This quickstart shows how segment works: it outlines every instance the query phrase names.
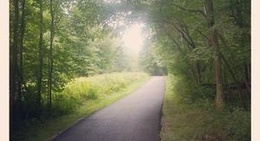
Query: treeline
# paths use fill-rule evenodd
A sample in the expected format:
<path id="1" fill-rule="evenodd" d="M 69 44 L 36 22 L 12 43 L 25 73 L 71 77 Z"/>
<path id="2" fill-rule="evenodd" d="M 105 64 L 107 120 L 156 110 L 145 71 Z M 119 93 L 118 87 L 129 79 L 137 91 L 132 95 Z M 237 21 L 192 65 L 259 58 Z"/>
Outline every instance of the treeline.
<path id="1" fill-rule="evenodd" d="M 215 101 L 214 104 L 218 110 L 224 107 L 236 108 L 234 107 L 250 110 L 251 100 L 251 64 L 250 60 L 251 48 L 251 23 L 250 19 L 251 15 L 251 2 L 246 0 L 227 0 L 229 1 L 219 0 L 215 1 L 211 0 L 198 1 L 186 0 L 160 0 L 158 1 L 150 1 L 149 4 L 140 2 L 143 8 L 149 13 L 147 18 L 154 33 L 153 39 L 156 40 L 147 46 L 152 50 L 152 56 L 157 56 L 157 63 L 167 67 L 169 73 L 182 78 L 187 84 L 187 89 L 193 89 L 194 93 L 198 90 L 206 90 L 196 94 L 188 94 L 193 100 L 203 98 Z M 137 4 L 136 9 L 142 9 Z"/>
<path id="2" fill-rule="evenodd" d="M 30 120 L 40 120 L 51 115 L 55 115 L 55 110 L 53 106 L 53 99 L 55 99 L 55 94 L 62 91 L 65 85 L 72 79 L 77 77 L 90 76 L 98 74 L 131 70 L 127 64 L 127 56 L 119 43 L 112 33 L 111 28 L 106 25 L 108 17 L 104 10 L 104 4 L 102 1 L 90 0 L 91 1 L 79 0 L 74 1 L 68 0 L 60 0 L 56 1 L 50 0 L 11 0 L 9 9 L 10 17 L 10 106 L 11 130 L 16 129 Z"/>
<path id="3" fill-rule="evenodd" d="M 148 43 L 146 50 L 151 51 L 146 56 L 147 60 L 151 60 L 149 68 L 156 69 L 160 66 L 165 66 L 168 72 L 167 83 L 165 98 L 163 109 L 163 117 L 161 135 L 162 140 L 169 140 L 173 141 L 186 140 L 192 140 L 196 141 L 207 140 L 220 140 L 227 141 L 236 140 L 251 141 L 251 37 L 251 1 L 245 0 L 159 0 L 153 1 L 139 1 L 135 8 L 141 10 L 145 9 L 148 13 L 146 19 L 153 31 L 153 42 Z M 141 2 L 142 6 L 138 6 Z"/>

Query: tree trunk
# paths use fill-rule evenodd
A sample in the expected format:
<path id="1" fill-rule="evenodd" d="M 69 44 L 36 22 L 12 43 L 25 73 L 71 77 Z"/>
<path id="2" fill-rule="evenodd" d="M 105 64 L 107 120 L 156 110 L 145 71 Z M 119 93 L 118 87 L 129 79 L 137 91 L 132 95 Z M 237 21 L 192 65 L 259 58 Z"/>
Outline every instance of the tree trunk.
<path id="1" fill-rule="evenodd" d="M 25 0 L 22 0 L 21 18 L 20 31 L 21 31 L 20 34 L 19 47 L 20 45 L 19 52 L 19 76 L 18 91 L 18 95 L 17 100 L 20 108 L 21 108 L 22 100 L 21 101 L 22 97 L 22 92 L 23 76 L 23 55 L 24 41 L 25 25 Z"/>
<path id="2" fill-rule="evenodd" d="M 53 4 L 53 0 L 50 0 L 50 7 L 51 19 L 50 32 L 51 32 L 50 39 L 50 43 L 49 58 L 49 64 L 48 85 L 48 107 L 50 111 L 52 107 L 52 82 L 53 66 L 53 47 L 54 31 L 54 17 Z"/>
<path id="3" fill-rule="evenodd" d="M 10 54 L 10 90 L 10 98 L 11 114 L 13 114 L 15 110 L 16 106 L 17 87 L 18 77 L 17 78 L 18 63 L 18 39 L 19 41 L 18 35 L 19 17 L 19 1 L 17 0 L 12 1 L 14 2 L 14 11 L 13 28 L 12 26 L 13 31 L 12 36 L 13 40 L 10 40 L 11 47 Z"/>
<path id="4" fill-rule="evenodd" d="M 43 57 L 43 4 L 42 0 L 40 0 L 40 20 L 39 24 L 40 28 L 39 35 L 39 42 L 38 47 L 39 51 L 38 62 L 39 67 L 38 65 L 37 80 L 37 96 L 36 103 L 37 115 L 35 115 L 39 118 L 40 117 L 41 109 L 42 108 L 41 105 L 41 101 L 42 85 L 42 73 Z"/>
<path id="5" fill-rule="evenodd" d="M 220 49 L 218 43 L 217 32 L 214 28 L 215 22 L 214 18 L 214 14 L 213 1 L 211 0 L 205 0 L 205 13 L 207 20 L 208 25 L 208 29 L 210 33 L 209 38 L 209 46 L 213 48 L 214 52 L 214 64 L 215 72 L 216 90 L 216 105 L 217 109 L 221 109 L 221 108 L 223 105 L 223 88 L 222 76 L 222 72 L 221 65 L 222 67 L 221 58 L 221 54 Z"/>

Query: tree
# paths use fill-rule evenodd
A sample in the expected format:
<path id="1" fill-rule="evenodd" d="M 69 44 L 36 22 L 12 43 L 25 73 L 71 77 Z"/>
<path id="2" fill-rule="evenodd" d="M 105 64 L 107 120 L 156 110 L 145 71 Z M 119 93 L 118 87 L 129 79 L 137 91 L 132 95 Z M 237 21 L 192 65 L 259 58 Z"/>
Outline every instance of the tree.
<path id="1" fill-rule="evenodd" d="M 212 1 L 208 0 L 202 1 L 190 1 L 192 0 L 178 1 L 161 0 L 159 1 L 148 1 L 144 2 L 138 1 L 131 3 L 137 3 L 140 5 L 138 6 L 134 4 L 136 8 L 142 9 L 148 13 L 148 21 L 155 32 L 156 33 L 154 37 L 159 44 L 156 45 L 156 52 L 159 52 L 161 61 L 167 64 L 169 72 L 179 72 L 175 75 L 181 76 L 194 83 L 199 89 L 207 85 L 216 90 L 215 99 L 215 104 L 218 109 L 224 104 L 233 105 L 234 101 L 239 106 L 248 107 L 246 101 L 250 103 L 250 98 L 243 94 L 245 91 L 250 94 L 250 77 L 248 76 L 250 68 L 250 60 L 246 60 L 250 58 L 250 27 L 248 23 L 250 20 L 250 1 L 238 1 L 234 0 L 228 1 Z M 179 61 L 175 61 L 180 58 L 183 62 Z M 240 93 L 237 95 L 234 93 Z M 243 35 L 244 39 L 241 38 Z M 191 77 L 195 79 L 190 79 Z M 224 93 L 229 93 L 228 95 Z"/>
<path id="2" fill-rule="evenodd" d="M 220 48 L 218 43 L 217 32 L 214 28 L 215 21 L 214 16 L 213 0 L 205 0 L 205 13 L 208 25 L 209 31 L 211 32 L 209 36 L 209 46 L 213 48 L 214 52 L 213 56 L 214 58 L 215 76 L 216 86 L 216 104 L 217 108 L 221 108 L 223 105 L 223 92 L 222 75 L 221 77 L 222 72 L 221 65 L 222 65 L 221 60 L 221 55 Z"/>
<path id="3" fill-rule="evenodd" d="M 40 13 L 39 14 L 39 27 L 40 29 L 39 34 L 39 38 L 38 51 L 39 49 L 38 56 L 38 62 L 37 79 L 37 91 L 36 106 L 39 112 L 37 115 L 38 119 L 39 118 L 42 107 L 42 83 L 43 67 L 43 1 L 41 0 L 39 2 Z"/>
<path id="4" fill-rule="evenodd" d="M 56 93 L 61 91 L 67 82 L 76 77 L 84 76 L 114 71 L 115 64 L 114 60 L 118 54 L 118 46 L 105 40 L 110 31 L 102 23 L 103 19 L 102 6 L 101 1 L 85 1 L 79 0 L 75 1 L 65 0 L 54 1 L 50 0 L 49 2 L 43 1 L 28 1 L 22 0 L 20 1 L 12 1 L 10 4 L 10 89 L 10 97 L 12 124 L 21 123 L 34 118 L 44 118 L 47 113 L 52 112 L 55 116 L 55 109 L 52 107 Z M 99 45 L 98 42 L 104 43 Z"/>
<path id="5" fill-rule="evenodd" d="M 49 64 L 48 80 L 48 91 L 49 103 L 48 101 L 49 106 L 49 110 L 51 110 L 52 106 L 52 87 L 53 79 L 52 81 L 53 77 L 52 78 L 53 74 L 53 47 L 54 31 L 55 31 L 54 28 L 54 20 L 55 16 L 54 18 L 53 0 L 50 0 L 50 12 L 51 16 L 50 33 L 50 44 L 49 55 L 49 59 L 48 66 Z"/>
<path id="6" fill-rule="evenodd" d="M 18 39 L 19 34 L 18 36 L 19 16 L 19 1 L 12 1 L 13 6 L 12 8 L 12 4 L 10 9 L 14 11 L 13 14 L 14 19 L 10 18 L 14 21 L 9 23 L 13 23 L 13 25 L 11 26 L 13 29 L 14 30 L 10 30 L 12 34 L 10 39 L 11 39 L 10 43 L 11 47 L 10 54 L 10 64 L 11 62 L 10 69 L 10 92 L 11 96 L 10 94 L 11 101 L 10 99 L 11 108 L 15 109 L 16 107 L 17 88 L 18 78 L 18 41 L 19 37 Z M 14 114 L 12 111 L 11 116 Z"/>

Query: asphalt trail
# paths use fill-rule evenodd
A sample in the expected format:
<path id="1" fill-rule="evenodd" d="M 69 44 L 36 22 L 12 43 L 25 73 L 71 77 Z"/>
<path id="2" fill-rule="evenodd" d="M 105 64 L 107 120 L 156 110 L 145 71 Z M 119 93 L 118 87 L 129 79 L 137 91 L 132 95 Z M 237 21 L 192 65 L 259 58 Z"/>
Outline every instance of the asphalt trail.
<path id="1" fill-rule="evenodd" d="M 163 96 L 165 85 L 164 78 L 160 76 L 153 76 L 147 83 L 131 94 L 124 98 L 110 105 L 77 123 L 61 134 L 52 141 L 160 141 L 159 132 L 160 128 L 160 124 L 161 108 L 163 100 Z"/>

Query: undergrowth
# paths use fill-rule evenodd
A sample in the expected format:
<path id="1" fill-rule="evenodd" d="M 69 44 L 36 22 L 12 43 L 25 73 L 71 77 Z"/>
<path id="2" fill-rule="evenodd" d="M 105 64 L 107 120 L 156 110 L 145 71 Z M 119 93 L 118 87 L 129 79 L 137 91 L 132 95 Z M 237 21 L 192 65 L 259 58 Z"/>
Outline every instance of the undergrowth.
<path id="1" fill-rule="evenodd" d="M 216 110 L 213 103 L 215 103 L 210 99 L 203 97 L 203 95 L 207 95 L 209 91 L 205 90 L 198 90 L 198 88 L 190 88 L 194 86 L 183 81 L 179 78 L 169 75 L 167 79 L 166 88 L 166 92 L 164 101 L 163 112 L 163 124 L 161 134 L 162 141 L 250 141 L 251 139 L 250 123 L 251 123 L 250 111 L 234 107 L 232 110 L 225 108 L 220 111 Z M 193 96 L 200 91 L 199 97 Z"/>
<path id="2" fill-rule="evenodd" d="M 44 117 L 40 120 L 35 120 L 27 121 L 28 125 L 25 126 L 15 133 L 11 135 L 13 140 L 18 141 L 46 141 L 50 140 L 58 134 L 77 122 L 82 118 L 88 116 L 94 112 L 112 103 L 130 93 L 136 89 L 145 82 L 149 79 L 148 74 L 135 72 L 126 72 L 124 73 L 118 73 L 104 74 L 91 77 L 85 77 L 77 78 L 67 84 L 62 92 L 54 94 L 53 101 L 52 113 L 49 114 L 49 116 Z"/>

